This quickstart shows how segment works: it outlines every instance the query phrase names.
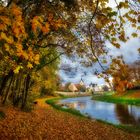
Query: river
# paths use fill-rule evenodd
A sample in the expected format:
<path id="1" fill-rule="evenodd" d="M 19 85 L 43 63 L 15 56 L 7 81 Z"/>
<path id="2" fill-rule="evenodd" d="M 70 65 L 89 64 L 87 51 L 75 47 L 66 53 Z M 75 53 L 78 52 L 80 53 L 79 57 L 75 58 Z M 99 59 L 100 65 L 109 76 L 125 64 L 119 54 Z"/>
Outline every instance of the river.
<path id="1" fill-rule="evenodd" d="M 86 96 L 88 97 L 83 97 L 69 98 L 61 100 L 60 99 L 60 103 L 65 105 L 70 106 L 70 107 L 80 111 L 81 113 L 89 116 L 92 118 L 98 119 L 109 122 L 115 124 L 135 125 L 139 125 L 140 127 L 140 106 L 130 105 L 126 105 L 110 103 L 93 100 L 92 101 L 91 96 Z"/>

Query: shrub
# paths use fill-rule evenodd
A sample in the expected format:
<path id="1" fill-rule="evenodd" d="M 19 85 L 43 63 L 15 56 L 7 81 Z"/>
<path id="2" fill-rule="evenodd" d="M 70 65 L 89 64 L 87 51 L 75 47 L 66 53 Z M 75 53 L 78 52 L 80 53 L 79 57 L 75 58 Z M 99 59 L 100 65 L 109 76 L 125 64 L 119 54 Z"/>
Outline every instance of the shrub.
<path id="1" fill-rule="evenodd" d="M 41 86 L 40 95 L 41 97 L 45 95 L 52 96 L 50 95 L 54 95 L 54 89 L 52 88 L 46 88 L 44 85 L 42 88 Z"/>

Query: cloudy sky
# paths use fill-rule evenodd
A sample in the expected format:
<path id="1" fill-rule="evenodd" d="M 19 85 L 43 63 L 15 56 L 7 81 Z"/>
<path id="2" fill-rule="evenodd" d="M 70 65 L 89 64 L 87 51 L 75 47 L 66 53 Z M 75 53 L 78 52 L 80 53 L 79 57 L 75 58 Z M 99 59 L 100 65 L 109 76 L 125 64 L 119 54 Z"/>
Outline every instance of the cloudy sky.
<path id="1" fill-rule="evenodd" d="M 92 67 L 88 68 L 83 67 L 77 62 L 71 60 L 63 55 L 61 64 L 65 67 L 65 70 L 61 69 L 59 73 L 62 78 L 64 81 L 65 82 L 71 82 L 78 83 L 80 81 L 81 77 L 87 85 L 91 83 L 91 82 L 99 84 L 104 84 L 104 80 L 100 78 L 100 79 L 95 76 L 94 73 L 95 69 L 100 69 L 100 66 L 97 64 Z M 116 48 L 111 45 L 112 44 L 107 43 L 108 48 L 110 48 L 109 54 L 114 55 L 112 56 L 116 56 L 123 55 L 124 56 L 124 60 L 128 63 L 132 63 L 138 59 L 138 53 L 137 49 L 140 48 L 140 40 L 136 39 L 131 39 L 126 43 L 122 43 L 121 46 L 123 46 L 119 49 Z M 69 70 L 69 66 L 71 67 Z"/>
<path id="2" fill-rule="evenodd" d="M 63 55 L 61 64 L 65 67 L 65 71 L 62 67 L 62 69 L 60 69 L 59 73 L 62 78 L 64 83 L 69 82 L 77 83 L 79 82 L 81 78 L 82 78 L 87 86 L 88 84 L 92 83 L 90 82 L 100 84 L 98 85 L 104 84 L 104 79 L 98 78 L 94 75 L 95 68 L 96 69 L 100 69 L 100 66 L 97 64 L 93 65 L 95 66 L 90 68 L 85 68 L 81 66 L 78 62 L 73 61 L 68 58 L 64 56 Z M 122 48 L 118 49 L 114 47 L 108 42 L 106 42 L 106 44 L 110 51 L 109 50 L 109 55 L 117 56 L 122 55 L 123 55 L 124 59 L 126 62 L 127 63 L 132 63 L 138 59 L 138 53 L 137 49 L 140 48 L 140 39 L 132 38 L 126 43 L 121 43 L 121 47 Z M 129 34 L 133 32 L 132 28 L 126 27 L 127 34 Z M 110 0 L 109 4 L 111 7 L 115 7 L 115 5 L 116 5 L 114 1 Z M 69 66 L 71 66 L 71 69 L 69 69 Z M 120 1 L 122 0 L 118 0 L 118 2 Z"/>

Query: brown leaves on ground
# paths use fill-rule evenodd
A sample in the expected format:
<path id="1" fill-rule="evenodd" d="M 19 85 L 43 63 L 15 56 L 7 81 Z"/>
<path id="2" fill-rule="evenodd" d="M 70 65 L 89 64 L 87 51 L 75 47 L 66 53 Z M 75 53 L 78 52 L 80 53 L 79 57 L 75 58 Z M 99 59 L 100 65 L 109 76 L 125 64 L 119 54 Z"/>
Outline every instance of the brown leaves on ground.
<path id="1" fill-rule="evenodd" d="M 35 110 L 30 113 L 22 112 L 20 110 L 13 108 L 5 108 L 6 118 L 2 120 L 0 120 L 0 140 L 130 140 L 136 140 L 140 139 L 140 136 L 124 132 L 112 126 L 106 125 L 96 121 L 82 118 L 73 115 L 68 113 L 59 111 L 52 108 L 47 105 L 42 106 L 42 102 L 41 101 L 41 107 L 39 102 Z"/>

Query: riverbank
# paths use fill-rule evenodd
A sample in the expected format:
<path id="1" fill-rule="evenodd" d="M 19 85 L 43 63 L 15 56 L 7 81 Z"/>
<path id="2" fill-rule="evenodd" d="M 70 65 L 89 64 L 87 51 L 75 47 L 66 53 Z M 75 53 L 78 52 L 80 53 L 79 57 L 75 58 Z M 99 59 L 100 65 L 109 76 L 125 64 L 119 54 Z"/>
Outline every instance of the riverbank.
<path id="1" fill-rule="evenodd" d="M 37 105 L 33 111 L 29 113 L 25 112 L 23 112 L 15 108 L 8 107 L 4 109 L 3 110 L 5 114 L 5 118 L 1 120 L 0 121 L 0 139 L 3 140 L 57 140 L 88 140 L 126 140 L 130 139 L 132 140 L 136 140 L 140 139 L 140 134 L 134 134 L 125 132 L 110 125 L 104 124 L 95 120 L 91 120 L 86 118 L 73 115 L 69 113 L 60 111 L 52 108 L 52 107 L 47 104 L 45 104 L 45 99 L 40 99 L 42 100 L 38 100 L 38 104 Z"/>
<path id="2" fill-rule="evenodd" d="M 83 92 L 67 92 L 59 91 L 55 91 L 56 94 L 61 96 L 74 97 L 78 97 L 87 96 L 91 96 L 92 94 L 91 93 Z"/>
<path id="3" fill-rule="evenodd" d="M 59 103 L 59 100 L 65 99 L 69 97 L 60 97 L 58 98 L 54 98 L 47 100 L 46 99 L 46 103 L 50 105 L 54 108 L 58 110 L 70 113 L 75 115 L 78 116 L 91 119 L 93 118 L 91 117 L 86 114 L 85 115 L 83 114 L 79 111 L 73 108 L 73 106 L 69 106 L 72 104 L 66 103 Z M 100 119 L 96 119 L 96 121 L 98 121 L 108 125 L 111 125 L 115 127 L 123 130 L 129 132 L 135 133 L 139 133 L 140 131 L 140 126 L 136 125 L 119 124 L 109 123 L 108 121 L 104 121 Z"/>
<path id="4" fill-rule="evenodd" d="M 122 95 L 117 95 L 113 94 L 113 95 L 108 94 L 98 95 L 94 95 L 93 94 L 92 99 L 105 102 L 116 103 L 123 104 L 136 105 L 140 106 L 140 90 L 136 90 L 138 91 L 129 91 Z"/>

